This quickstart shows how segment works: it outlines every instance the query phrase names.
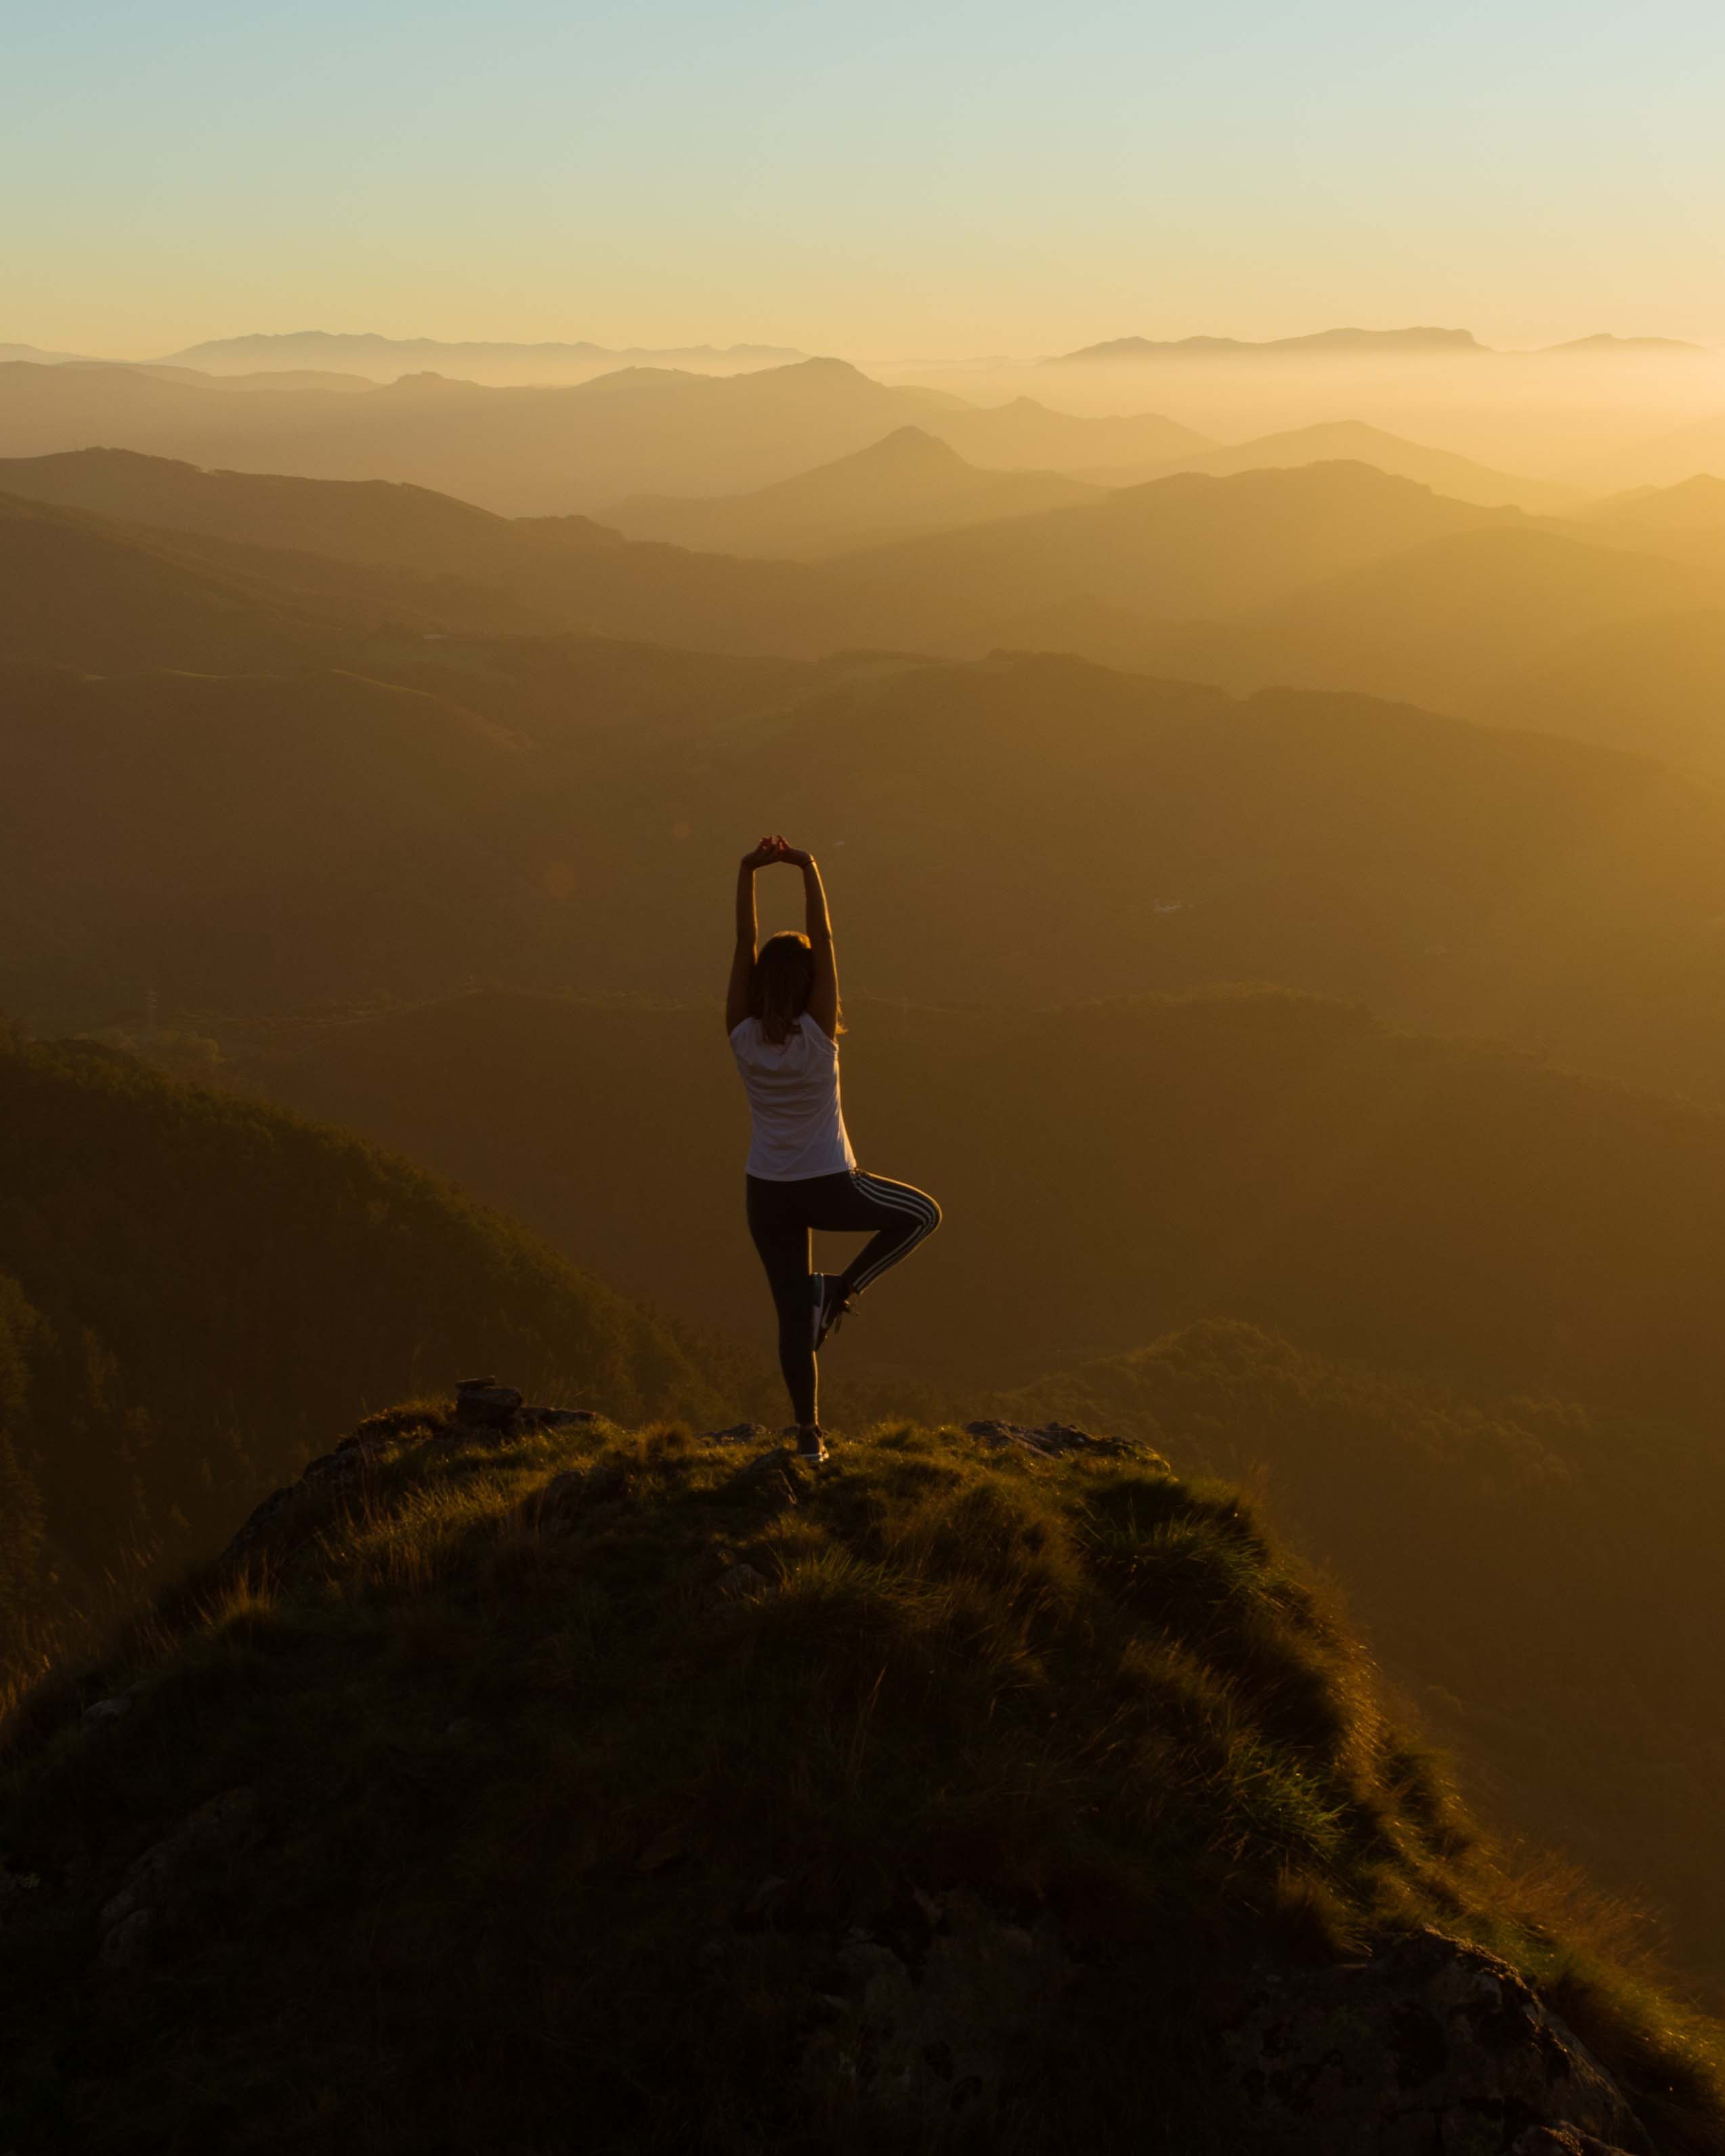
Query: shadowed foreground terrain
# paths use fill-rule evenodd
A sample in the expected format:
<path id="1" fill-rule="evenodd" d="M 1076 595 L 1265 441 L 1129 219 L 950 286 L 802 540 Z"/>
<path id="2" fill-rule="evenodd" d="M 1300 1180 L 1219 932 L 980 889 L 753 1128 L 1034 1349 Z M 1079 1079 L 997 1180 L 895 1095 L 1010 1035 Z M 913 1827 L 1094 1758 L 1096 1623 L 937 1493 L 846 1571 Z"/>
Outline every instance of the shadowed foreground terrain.
<path id="1" fill-rule="evenodd" d="M 300 2151 L 988 2149 L 1361 2152 L 1427 2145 L 1497 2152 L 1717 2148 L 1725 2118 L 1709 2034 L 1572 1935 L 1481 1847 L 1433 1765 L 1383 1717 L 1363 1655 L 1230 1489 L 1183 1481 L 1149 1450 L 885 1425 L 815 1481 L 777 1451 L 665 1428 L 475 1432 L 434 1400 L 376 1417 L 248 1537 L 138 1620 L 97 1669 L 44 1688 L 13 1717 L 2 1778 L 0 2138 L 33 2149 Z"/>
<path id="2" fill-rule="evenodd" d="M 1462 1763 L 1470 1797 L 1494 1820 L 1580 1864 L 1594 1883 L 1658 1912 L 1672 1953 L 1715 1999 L 1725 1982 L 1725 1891 L 1712 1854 L 1725 1695 L 1717 1656 L 1672 1650 L 1673 1640 L 1713 1640 L 1725 1630 L 1725 1589 L 1716 1554 L 1725 1538 L 1725 1486 L 1710 1420 L 1686 1430 L 1629 1413 L 1605 1414 L 1560 1395 L 1492 1398 L 1326 1358 L 1243 1324 L 1215 1322 L 1194 1326 L 1132 1354 L 1074 1368 L 994 1403 L 993 1411 L 1029 1422 L 1052 1415 L 1127 1436 L 1267 1494 L 1280 1528 L 1342 1585 L 1385 1667 Z"/>

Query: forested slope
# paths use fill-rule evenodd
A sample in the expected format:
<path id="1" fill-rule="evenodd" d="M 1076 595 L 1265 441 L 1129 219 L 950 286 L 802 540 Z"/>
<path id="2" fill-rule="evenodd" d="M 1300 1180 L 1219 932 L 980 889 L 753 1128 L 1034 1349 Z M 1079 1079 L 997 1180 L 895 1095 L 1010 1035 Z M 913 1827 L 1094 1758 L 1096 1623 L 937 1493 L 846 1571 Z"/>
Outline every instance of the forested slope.
<path id="1" fill-rule="evenodd" d="M 0 1472 L 12 1502 L 0 1507 L 0 1594 L 28 1637 L 107 1599 L 106 1578 L 134 1593 L 145 1576 L 210 1551 L 259 1496 L 331 1442 L 357 1402 L 379 1404 L 412 1387 L 504 1369 L 572 1403 L 700 1410 L 717 1394 L 657 1325 L 549 1250 L 400 1160 L 280 1111 L 169 1082 L 127 1057 L 89 1045 L 30 1046 L 0 1042 Z"/>

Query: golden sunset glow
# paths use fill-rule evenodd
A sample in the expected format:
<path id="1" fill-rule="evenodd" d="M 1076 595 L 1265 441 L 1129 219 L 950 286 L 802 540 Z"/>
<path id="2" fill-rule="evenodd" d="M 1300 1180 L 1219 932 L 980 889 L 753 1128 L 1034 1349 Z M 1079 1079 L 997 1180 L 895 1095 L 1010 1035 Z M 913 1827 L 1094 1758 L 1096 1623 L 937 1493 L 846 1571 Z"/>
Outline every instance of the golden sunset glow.
<path id="1" fill-rule="evenodd" d="M 1725 2156 L 1725 292 L 1717 275 L 1725 14 L 1697 5 L 1105 4 L 584 5 L 94 3 L 7 21 L 0 175 L 11 207 L 0 316 L 0 2156 Z"/>

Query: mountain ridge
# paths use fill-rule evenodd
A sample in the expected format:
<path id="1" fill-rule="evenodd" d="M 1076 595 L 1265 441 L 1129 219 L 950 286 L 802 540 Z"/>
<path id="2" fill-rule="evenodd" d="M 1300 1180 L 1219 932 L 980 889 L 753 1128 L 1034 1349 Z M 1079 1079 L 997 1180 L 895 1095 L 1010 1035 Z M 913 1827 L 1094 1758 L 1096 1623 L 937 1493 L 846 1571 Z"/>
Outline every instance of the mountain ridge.
<path id="1" fill-rule="evenodd" d="M 1143 2148 L 1147 2110 L 1187 2156 L 1270 2146 L 1300 2156 L 1433 2130 L 1486 2156 L 1531 2156 L 1536 2141 L 1701 2153 L 1725 2120 L 1716 2033 L 1578 1936 L 1570 1911 L 1484 1845 L 1442 1769 L 1383 1709 L 1363 1647 L 1236 1490 L 1188 1482 L 1148 1449 L 1062 1430 L 883 1424 L 817 1477 L 752 1430 L 475 1423 L 438 1393 L 375 1415 L 98 1661 L 26 1700 L 10 1722 L 0 1822 L 8 1854 L 0 2128 L 140 2156 L 169 2135 L 289 2156 L 365 2142 L 383 2152 L 565 2146 L 572 2104 L 588 2148 L 757 2148 L 768 2132 L 847 2152 L 968 2137 L 1115 2152 Z M 146 2029 L 131 2002 L 143 1984 L 159 2010 Z M 1482 2030 L 1456 1999 L 1490 2001 Z"/>
<path id="2" fill-rule="evenodd" d="M 126 367 L 0 366 L 0 455 L 29 456 L 104 446 L 289 476 L 408 480 L 509 516 L 586 512 L 624 491 L 716 491 L 762 485 L 856 449 L 908 420 L 969 408 L 947 392 L 877 382 L 844 362 L 815 359 L 725 376 L 634 366 L 570 384 L 483 385 L 421 374 L 366 388 L 250 395 Z"/>
<path id="3" fill-rule="evenodd" d="M 747 342 L 720 346 L 707 343 L 652 347 L 637 345 L 618 347 L 588 341 L 442 340 L 426 337 L 392 337 L 373 333 L 309 330 L 276 333 L 256 332 L 204 341 L 163 356 L 159 363 L 201 367 L 255 365 L 295 367 L 327 360 L 346 362 L 350 368 L 389 367 L 405 372 L 439 362 L 504 364 L 519 369 L 548 364 L 588 366 L 611 363 L 708 361 L 769 365 L 798 362 L 808 356 L 796 348 Z"/>
<path id="4" fill-rule="evenodd" d="M 1209 447 L 1168 459 L 1153 470 L 1114 475 L 1115 484 L 1132 484 L 1180 471 L 1201 471 L 1214 476 L 1321 462 L 1348 461 L 1367 464 L 1393 476 L 1412 479 L 1450 498 L 1491 506 L 1509 505 L 1532 511 L 1566 509 L 1581 501 L 1581 490 L 1558 482 L 1536 480 L 1493 470 L 1474 459 L 1425 445 L 1363 422 L 1350 421 L 1320 423 Z"/>
<path id="5" fill-rule="evenodd" d="M 602 521 L 634 540 L 653 540 L 726 552 L 819 558 L 927 529 L 948 529 L 1094 499 L 1099 490 L 1053 471 L 989 471 L 971 463 L 941 436 L 918 425 L 906 425 L 842 459 L 743 495 L 687 499 L 639 495 L 608 505 L 598 512 Z"/>
<path id="6" fill-rule="evenodd" d="M 1472 353 L 1488 350 L 1467 330 L 1418 326 L 1381 331 L 1346 327 L 1269 340 L 1249 340 L 1203 335 L 1163 341 L 1132 335 L 1088 346 L 1047 359 L 1041 363 L 1055 366 L 1083 362 L 1186 357 L 1322 356 L 1359 353 Z"/>
<path id="7" fill-rule="evenodd" d="M 248 1508 L 326 1442 L 340 1401 L 390 1397 L 427 1378 L 427 1312 L 458 1361 L 509 1356 L 540 1385 L 582 1386 L 699 1409 L 712 1398 L 670 1332 L 539 1242 L 407 1163 L 296 1115 L 166 1078 L 132 1056 L 87 1040 L 33 1045 L 0 1029 L 0 1469 L 9 1461 L 39 1498 L 37 1537 L 18 1543 L 15 1513 L 0 1518 L 0 1607 L 10 1615 L 0 1654 L 0 1691 L 55 1633 L 84 1638 L 131 1593 L 210 1554 L 236 1505 Z"/>

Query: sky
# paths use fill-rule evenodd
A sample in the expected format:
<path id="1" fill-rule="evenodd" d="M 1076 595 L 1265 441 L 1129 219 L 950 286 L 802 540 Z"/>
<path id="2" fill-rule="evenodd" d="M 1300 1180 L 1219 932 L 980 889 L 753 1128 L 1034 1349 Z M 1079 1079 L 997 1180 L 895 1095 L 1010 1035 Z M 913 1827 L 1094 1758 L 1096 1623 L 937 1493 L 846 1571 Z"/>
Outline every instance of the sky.
<path id="1" fill-rule="evenodd" d="M 1337 325 L 1466 326 L 1491 344 L 1532 346 L 1602 331 L 1725 343 L 1725 11 L 1713 0 L 1248 1 L 1109 5 L 1100 0 L 620 0 L 605 8 L 536 0 L 250 0 L 0 1 L 0 341 L 148 357 L 214 336 L 313 327 L 453 338 L 589 339 L 608 346 L 761 341 L 868 360 L 1034 355 L 1120 335 L 1276 336 Z"/>

